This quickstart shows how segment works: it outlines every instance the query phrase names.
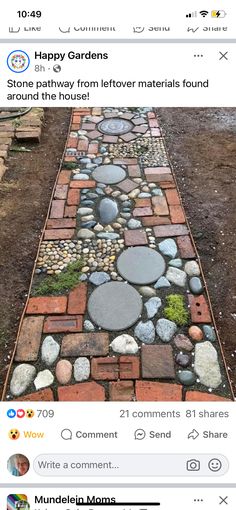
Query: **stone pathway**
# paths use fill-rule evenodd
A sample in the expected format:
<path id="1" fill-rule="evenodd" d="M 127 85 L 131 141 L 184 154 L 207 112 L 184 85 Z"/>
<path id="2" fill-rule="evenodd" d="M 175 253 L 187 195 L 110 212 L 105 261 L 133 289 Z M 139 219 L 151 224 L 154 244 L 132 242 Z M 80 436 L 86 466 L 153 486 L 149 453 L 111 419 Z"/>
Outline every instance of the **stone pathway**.
<path id="1" fill-rule="evenodd" d="M 64 158 L 57 182 L 38 256 L 31 292 L 20 328 L 15 355 L 9 376 L 6 398 L 23 400 L 98 401 L 217 401 L 233 399 L 200 268 L 167 154 L 156 115 L 151 108 L 87 108 L 74 110 Z"/>

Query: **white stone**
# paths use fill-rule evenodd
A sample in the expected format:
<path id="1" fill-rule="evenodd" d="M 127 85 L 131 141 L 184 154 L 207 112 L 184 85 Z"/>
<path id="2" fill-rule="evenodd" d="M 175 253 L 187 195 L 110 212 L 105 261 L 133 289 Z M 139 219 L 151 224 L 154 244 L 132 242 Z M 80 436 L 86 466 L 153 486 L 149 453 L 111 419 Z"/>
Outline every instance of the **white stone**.
<path id="1" fill-rule="evenodd" d="M 181 287 L 185 287 L 187 277 L 185 272 L 177 268 L 173 267 L 169 267 L 167 273 L 166 272 L 166 277 L 170 282 L 175 284 L 176 285 Z"/>
<path id="2" fill-rule="evenodd" d="M 37 376 L 34 381 L 34 383 L 36 390 L 50 386 L 53 382 L 54 381 L 54 377 L 52 373 L 47 369 L 44 370 L 39 372 L 38 372 Z"/>
<path id="3" fill-rule="evenodd" d="M 184 267 L 185 272 L 190 276 L 199 276 L 200 274 L 200 269 L 198 263 L 195 261 L 187 261 Z"/>
<path id="4" fill-rule="evenodd" d="M 210 388 L 217 388 L 221 384 L 222 380 L 218 358 L 216 349 L 213 346 L 211 342 L 207 341 L 205 342 L 196 344 L 195 351 L 195 362 L 194 369 L 199 378 L 200 382 L 204 385 Z"/>
<path id="5" fill-rule="evenodd" d="M 123 354 L 136 354 L 138 351 L 138 345 L 134 338 L 127 334 L 122 334 L 114 339 L 111 343 L 110 346 L 113 350 L 114 351 Z"/>
<path id="6" fill-rule="evenodd" d="M 153 318 L 156 314 L 159 308 L 161 307 L 162 303 L 160 298 L 158 297 L 151 297 L 144 305 L 146 309 L 148 318 Z"/>
<path id="7" fill-rule="evenodd" d="M 10 385 L 10 392 L 11 392 L 13 396 L 17 397 L 24 393 L 35 377 L 36 371 L 35 367 L 29 364 L 20 364 L 14 369 Z"/>
<path id="8" fill-rule="evenodd" d="M 77 358 L 74 364 L 74 377 L 76 381 L 80 382 L 88 379 L 90 375 L 90 364 L 89 360 L 85 357 L 79 357 L 81 358 Z"/>
<path id="9" fill-rule="evenodd" d="M 42 361 L 48 366 L 52 365 L 54 363 L 58 356 L 60 351 L 60 347 L 58 343 L 54 340 L 52 336 L 46 336 L 44 340 L 42 346 L 41 357 L 42 355 Z"/>
<path id="10" fill-rule="evenodd" d="M 177 327 L 175 323 L 167 319 L 163 318 L 162 318 L 157 321 L 156 328 L 156 332 L 163 342 L 169 342 L 177 331 Z"/>

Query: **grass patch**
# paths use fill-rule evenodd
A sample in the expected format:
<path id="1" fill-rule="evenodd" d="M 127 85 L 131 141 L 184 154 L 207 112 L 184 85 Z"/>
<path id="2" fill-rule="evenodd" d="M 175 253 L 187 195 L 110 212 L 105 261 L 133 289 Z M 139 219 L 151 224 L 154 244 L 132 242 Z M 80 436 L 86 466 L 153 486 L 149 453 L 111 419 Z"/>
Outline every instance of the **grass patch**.
<path id="1" fill-rule="evenodd" d="M 169 295 L 166 299 L 167 305 L 164 309 L 164 314 L 165 318 L 175 322 L 177 325 L 182 326 L 187 325 L 189 321 L 189 313 L 185 306 L 184 299 L 183 295 L 174 294 L 173 295 Z"/>
<path id="2" fill-rule="evenodd" d="M 79 282 L 81 274 L 81 270 L 83 266 L 83 260 L 79 260 L 75 262 L 68 265 L 66 269 L 62 272 L 60 274 L 46 277 L 32 293 L 35 296 L 54 295 L 58 295 L 67 292 L 75 287 Z"/>
<path id="3" fill-rule="evenodd" d="M 64 162 L 63 165 L 63 169 L 72 170 L 78 168 L 78 163 L 74 162 Z"/>

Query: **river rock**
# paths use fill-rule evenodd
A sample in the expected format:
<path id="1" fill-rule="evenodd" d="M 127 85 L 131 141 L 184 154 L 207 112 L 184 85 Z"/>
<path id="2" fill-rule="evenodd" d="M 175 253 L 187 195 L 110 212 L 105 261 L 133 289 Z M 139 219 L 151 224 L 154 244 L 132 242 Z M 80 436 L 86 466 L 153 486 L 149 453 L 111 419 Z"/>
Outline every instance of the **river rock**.
<path id="1" fill-rule="evenodd" d="M 222 380 L 218 358 L 216 349 L 213 346 L 209 341 L 196 344 L 195 351 L 195 364 L 194 369 L 199 378 L 201 383 L 210 388 L 217 388 L 221 384 Z"/>
<path id="2" fill-rule="evenodd" d="M 154 317 L 161 306 L 162 304 L 161 299 L 158 297 L 151 297 L 144 305 L 146 309 L 147 313 L 147 316 L 149 319 Z"/>
<path id="3" fill-rule="evenodd" d="M 208 340 L 212 342 L 215 342 L 216 340 L 216 335 L 215 331 L 212 326 L 208 325 L 203 325 L 203 331 L 206 338 Z"/>
<path id="4" fill-rule="evenodd" d="M 163 342 L 167 342 L 166 343 L 170 341 L 177 330 L 177 327 L 175 323 L 167 319 L 163 318 L 162 318 L 157 321 L 156 328 L 156 332 Z"/>
<path id="5" fill-rule="evenodd" d="M 200 274 L 200 269 L 198 263 L 195 261 L 187 261 L 184 267 L 185 272 L 191 277 L 195 276 L 199 276 Z"/>
<path id="6" fill-rule="evenodd" d="M 144 322 L 140 321 L 135 328 L 134 333 L 135 335 L 138 339 L 146 344 L 150 344 L 154 342 L 155 338 L 155 329 L 153 324 L 150 320 L 146 322 Z"/>
<path id="7" fill-rule="evenodd" d="M 166 274 L 166 278 L 172 283 L 176 285 L 181 287 L 185 287 L 187 277 L 185 272 L 177 268 L 173 267 L 169 267 Z"/>
<path id="8" fill-rule="evenodd" d="M 81 358 L 77 358 L 74 364 L 74 377 L 77 382 L 80 382 L 88 379 L 90 375 L 90 364 L 89 360 L 85 357 L 79 357 Z"/>
<path id="9" fill-rule="evenodd" d="M 45 370 L 38 372 L 37 376 L 34 381 L 34 383 L 36 390 L 50 386 L 53 382 L 54 381 L 54 377 L 50 370 L 46 369 Z"/>
<path id="10" fill-rule="evenodd" d="M 14 397 L 17 397 L 23 394 L 28 387 L 32 382 L 36 374 L 36 370 L 35 367 L 29 364 L 20 364 L 14 369 L 10 385 L 10 391 Z"/>
<path id="11" fill-rule="evenodd" d="M 60 351 L 60 347 L 58 343 L 56 342 L 52 336 L 46 336 L 44 340 L 43 341 L 41 353 L 42 360 L 47 366 L 51 366 L 56 360 L 58 356 Z"/>
<path id="12" fill-rule="evenodd" d="M 110 281 L 110 277 L 107 273 L 102 271 L 100 273 L 99 271 L 97 272 L 98 271 L 94 272 L 90 275 L 89 280 L 91 283 L 97 286 L 101 285 L 109 281 Z"/>
<path id="13" fill-rule="evenodd" d="M 56 368 L 56 377 L 59 383 L 62 384 L 66 384 L 70 382 L 72 374 L 72 364 L 67 360 L 61 360 L 57 363 Z"/>
<path id="14" fill-rule="evenodd" d="M 113 350 L 114 351 L 123 354 L 135 354 L 139 351 L 138 345 L 134 338 L 131 336 L 127 334 L 122 334 L 114 339 L 111 343 L 110 346 Z"/>
<path id="15" fill-rule="evenodd" d="M 202 282 L 201 281 L 199 277 L 191 277 L 189 283 L 189 287 L 192 293 L 196 295 L 201 294 L 203 290 Z"/>
<path id="16" fill-rule="evenodd" d="M 175 257 L 177 253 L 177 246 L 174 240 L 169 238 L 168 238 L 158 244 L 159 250 L 160 250 L 162 254 L 166 255 L 172 258 L 172 259 L 175 258 Z"/>

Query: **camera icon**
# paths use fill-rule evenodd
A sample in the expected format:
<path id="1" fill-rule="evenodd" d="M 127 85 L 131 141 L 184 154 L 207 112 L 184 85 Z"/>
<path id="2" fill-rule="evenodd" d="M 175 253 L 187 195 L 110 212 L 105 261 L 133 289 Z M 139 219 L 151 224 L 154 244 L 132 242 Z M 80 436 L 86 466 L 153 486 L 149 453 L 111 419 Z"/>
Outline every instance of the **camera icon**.
<path id="1" fill-rule="evenodd" d="M 195 472 L 200 470 L 200 461 L 195 459 L 191 459 L 187 461 L 186 467 L 187 471 Z"/>

